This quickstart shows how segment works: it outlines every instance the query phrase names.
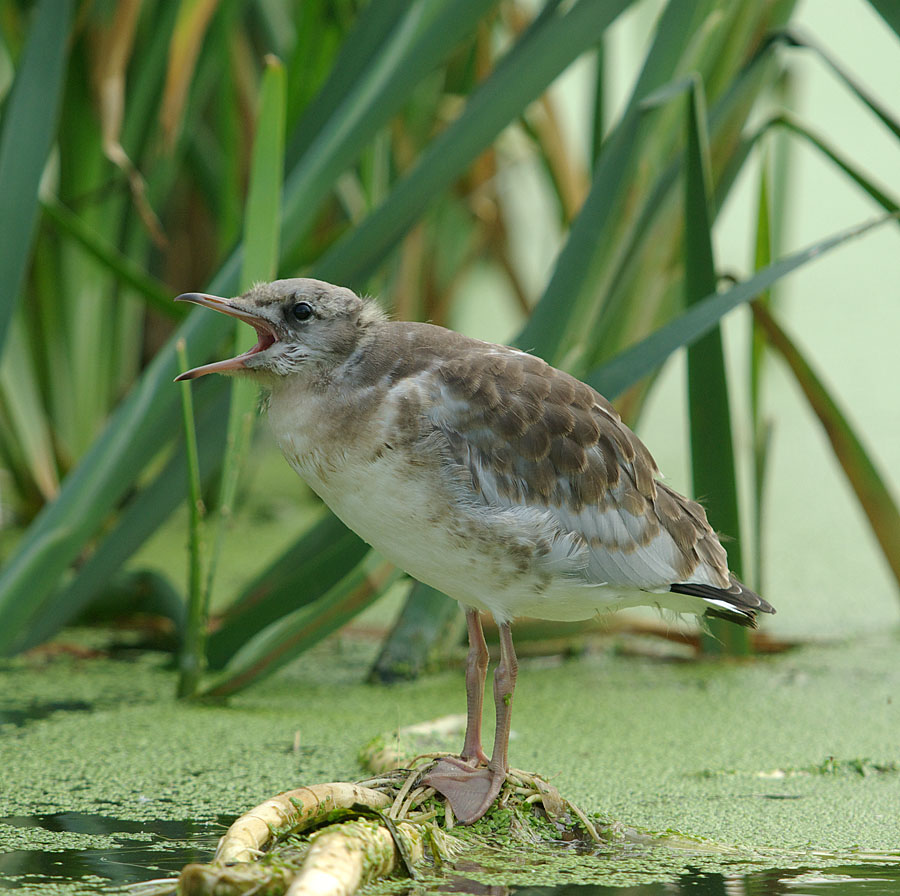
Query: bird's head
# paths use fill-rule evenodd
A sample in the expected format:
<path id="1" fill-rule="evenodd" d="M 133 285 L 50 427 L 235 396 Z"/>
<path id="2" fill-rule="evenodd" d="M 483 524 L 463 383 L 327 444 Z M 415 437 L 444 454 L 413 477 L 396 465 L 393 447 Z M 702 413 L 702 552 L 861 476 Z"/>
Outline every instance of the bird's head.
<path id="1" fill-rule="evenodd" d="M 229 299 L 198 293 L 189 293 L 178 296 L 175 300 L 190 302 L 222 312 L 252 325 L 257 333 L 257 344 L 239 356 L 204 365 L 182 373 L 176 380 L 192 379 L 211 373 L 256 373 L 265 378 L 289 376 L 309 368 L 310 364 L 337 365 L 350 356 L 356 349 L 372 323 L 384 319 L 376 303 L 362 299 L 348 289 L 317 280 L 296 278 L 258 284 L 240 297 Z"/>

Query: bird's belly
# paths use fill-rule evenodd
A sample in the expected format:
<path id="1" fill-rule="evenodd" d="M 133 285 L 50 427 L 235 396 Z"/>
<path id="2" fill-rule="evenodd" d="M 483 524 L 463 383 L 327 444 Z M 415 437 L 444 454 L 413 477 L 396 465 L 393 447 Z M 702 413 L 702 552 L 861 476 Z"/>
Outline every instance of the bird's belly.
<path id="1" fill-rule="evenodd" d="M 308 483 L 342 521 L 387 559 L 416 578 L 465 603 L 491 609 L 483 597 L 497 586 L 504 564 L 500 547 L 472 543 L 472 531 L 453 509 L 442 491 L 431 486 L 427 479 L 409 475 L 403 464 L 395 463 L 392 458 L 384 458 L 372 463 L 330 474 L 325 481 L 298 470 Z"/>
<path id="2" fill-rule="evenodd" d="M 641 592 L 588 584 L 564 575 L 556 576 L 537 567 L 529 540 L 520 530 L 511 535 L 508 516 L 502 518 L 483 508 L 476 510 L 460 506 L 426 469 L 418 471 L 402 453 L 387 452 L 375 460 L 370 456 L 345 463 L 323 475 L 315 466 L 286 452 L 290 464 L 342 521 L 382 555 L 415 578 L 468 605 L 490 612 L 501 621 L 526 616 L 565 621 L 591 618 L 601 612 L 632 603 L 647 603 L 649 595 L 635 599 Z"/>

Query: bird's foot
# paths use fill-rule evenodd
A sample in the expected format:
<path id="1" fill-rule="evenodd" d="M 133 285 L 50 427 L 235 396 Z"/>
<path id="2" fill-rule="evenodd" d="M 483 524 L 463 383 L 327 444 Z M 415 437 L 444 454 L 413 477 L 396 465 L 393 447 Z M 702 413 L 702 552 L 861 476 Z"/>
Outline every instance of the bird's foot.
<path id="1" fill-rule="evenodd" d="M 475 767 L 482 765 L 487 766 L 490 760 L 479 744 L 470 749 L 464 748 L 458 759 L 455 755 L 451 757 L 446 757 L 458 761 L 460 761 L 470 766 Z"/>
<path id="2" fill-rule="evenodd" d="M 422 783 L 432 787 L 447 799 L 456 817 L 462 824 L 469 825 L 480 819 L 494 802 L 506 778 L 506 773 L 489 767 L 473 767 L 460 758 L 454 757 L 446 757 L 439 760 L 435 765 L 422 779 Z"/>

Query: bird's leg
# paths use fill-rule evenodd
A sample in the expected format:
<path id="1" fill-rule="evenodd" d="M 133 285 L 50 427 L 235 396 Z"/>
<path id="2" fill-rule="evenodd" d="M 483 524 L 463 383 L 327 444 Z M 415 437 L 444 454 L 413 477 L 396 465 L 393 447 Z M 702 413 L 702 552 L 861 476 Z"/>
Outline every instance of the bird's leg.
<path id="1" fill-rule="evenodd" d="M 512 703 L 517 676 L 518 663 L 513 644 L 509 622 L 504 622 L 499 626 L 500 644 L 500 661 L 494 675 L 493 687 L 496 713 L 496 726 L 493 751 L 488 767 L 494 776 L 499 778 L 495 791 L 495 797 L 504 780 L 508 769 L 508 744 L 511 725 Z"/>
<path id="2" fill-rule="evenodd" d="M 474 768 L 463 761 L 449 757 L 441 760 L 423 778 L 423 783 L 433 787 L 446 797 L 459 821 L 464 824 L 471 824 L 483 816 L 497 797 L 506 777 L 512 701 L 518 666 L 508 621 L 500 624 L 500 662 L 495 672 L 493 685 L 496 713 L 496 729 L 493 753 L 487 767 Z M 467 727 L 465 751 L 475 739 L 472 728 Z M 477 671 L 479 665 L 476 660 L 471 667 Z M 467 673 L 467 689 L 471 698 L 472 692 L 468 687 L 469 677 Z M 472 636 L 472 628 L 470 624 L 470 644 Z"/>
<path id="3" fill-rule="evenodd" d="M 474 762 L 475 765 L 488 763 L 488 759 L 482 749 L 481 736 L 484 690 L 489 659 L 488 649 L 485 641 L 479 612 L 472 608 L 466 608 L 469 648 L 466 670 L 467 720 L 465 739 L 461 757 L 466 762 Z"/>

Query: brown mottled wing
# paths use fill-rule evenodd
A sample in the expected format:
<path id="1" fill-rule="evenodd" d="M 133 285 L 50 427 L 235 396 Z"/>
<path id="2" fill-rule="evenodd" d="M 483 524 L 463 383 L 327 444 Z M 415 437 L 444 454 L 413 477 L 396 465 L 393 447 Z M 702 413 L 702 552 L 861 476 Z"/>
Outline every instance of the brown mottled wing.
<path id="1" fill-rule="evenodd" d="M 694 580 L 716 587 L 729 587 L 726 555 L 707 522 L 703 509 L 656 481 L 657 467 L 647 448 L 621 420 L 609 402 L 590 387 L 533 356 L 515 350 L 472 341 L 470 349 L 440 363 L 435 371 L 440 400 L 432 403 L 432 422 L 445 434 L 455 461 L 467 470 L 476 499 L 490 506 L 537 508 L 549 515 L 560 529 L 588 547 L 588 563 L 580 573 L 588 583 L 605 583 L 654 591 L 667 590 L 672 583 Z"/>

